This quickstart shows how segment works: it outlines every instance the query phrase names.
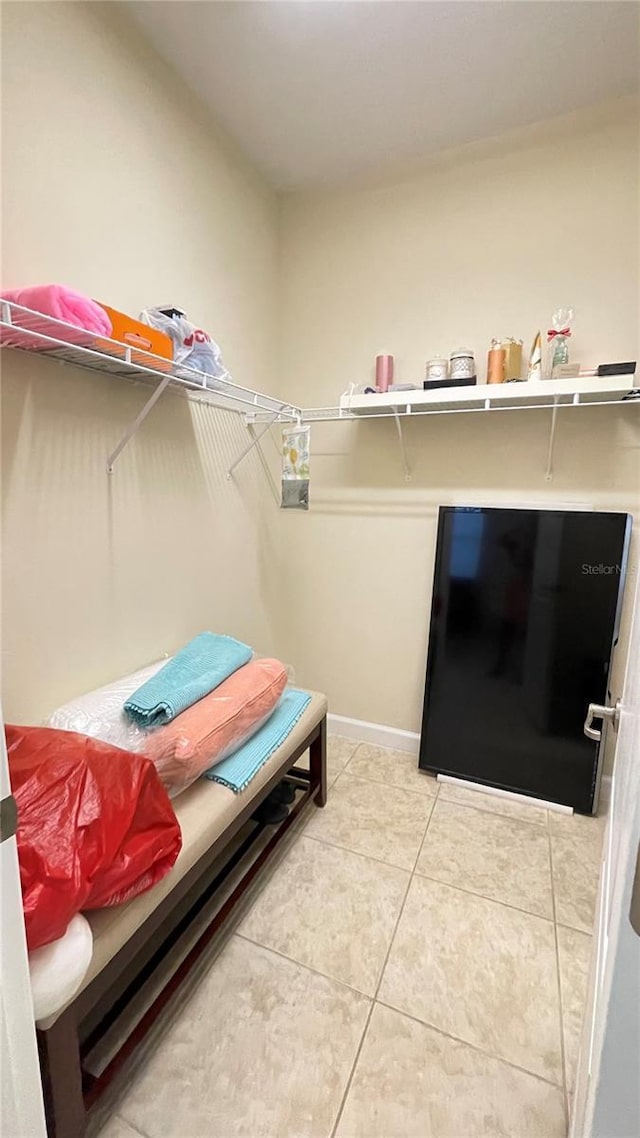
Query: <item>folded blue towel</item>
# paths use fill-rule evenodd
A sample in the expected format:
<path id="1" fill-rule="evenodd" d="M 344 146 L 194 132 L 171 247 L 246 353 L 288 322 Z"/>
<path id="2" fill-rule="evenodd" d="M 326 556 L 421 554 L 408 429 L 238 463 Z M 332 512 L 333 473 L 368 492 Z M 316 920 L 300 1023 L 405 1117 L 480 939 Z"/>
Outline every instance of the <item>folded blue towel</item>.
<path id="1" fill-rule="evenodd" d="M 203 632 L 188 643 L 159 671 L 131 695 L 124 705 L 124 711 L 135 723 L 144 728 L 156 727 L 167 723 L 213 690 L 252 658 L 252 648 L 228 636 Z"/>
<path id="2" fill-rule="evenodd" d="M 255 734 L 234 753 L 205 772 L 205 777 L 222 784 L 237 793 L 244 789 L 268 759 L 285 740 L 311 700 L 309 693 L 295 689 L 287 689 L 269 718 Z"/>

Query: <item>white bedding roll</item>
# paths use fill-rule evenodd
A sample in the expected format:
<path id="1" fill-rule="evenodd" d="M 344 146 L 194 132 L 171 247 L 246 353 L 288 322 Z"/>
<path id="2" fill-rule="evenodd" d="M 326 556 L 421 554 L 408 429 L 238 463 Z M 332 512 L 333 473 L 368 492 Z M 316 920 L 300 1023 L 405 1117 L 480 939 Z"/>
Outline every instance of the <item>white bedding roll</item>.
<path id="1" fill-rule="evenodd" d="M 93 947 L 93 937 L 90 925 L 82 914 L 77 914 L 71 920 L 64 935 L 56 941 L 33 950 L 29 955 L 29 967 L 35 1020 L 46 1028 L 46 1020 L 67 1004 L 79 989 L 91 962 Z"/>

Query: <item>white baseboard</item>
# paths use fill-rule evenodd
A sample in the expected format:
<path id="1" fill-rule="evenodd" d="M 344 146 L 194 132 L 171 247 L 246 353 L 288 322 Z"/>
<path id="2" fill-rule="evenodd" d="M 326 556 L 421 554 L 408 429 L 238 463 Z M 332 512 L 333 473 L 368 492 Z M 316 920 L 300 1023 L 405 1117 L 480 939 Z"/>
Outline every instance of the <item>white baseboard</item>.
<path id="1" fill-rule="evenodd" d="M 416 733 L 395 728 L 388 726 L 336 715 L 329 713 L 328 718 L 328 731 L 330 735 L 338 735 L 348 738 L 417 755 L 419 750 L 419 742 L 420 736 Z"/>

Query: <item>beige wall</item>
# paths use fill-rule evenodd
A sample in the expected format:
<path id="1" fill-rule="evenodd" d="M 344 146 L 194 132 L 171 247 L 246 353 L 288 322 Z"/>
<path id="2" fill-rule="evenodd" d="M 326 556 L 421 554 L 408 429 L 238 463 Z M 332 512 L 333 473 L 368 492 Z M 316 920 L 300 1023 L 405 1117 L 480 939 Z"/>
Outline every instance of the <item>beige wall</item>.
<path id="1" fill-rule="evenodd" d="M 350 381 L 366 382 L 376 352 L 394 352 L 401 379 L 420 378 L 427 355 L 469 342 L 481 362 L 492 334 L 519 334 L 528 343 L 558 302 L 576 307 L 574 355 L 585 362 L 637 355 L 637 129 L 629 106 L 607 108 L 443 156 L 411 181 L 375 189 L 289 196 L 280 206 L 176 78 L 108 4 L 3 4 L 3 283 L 60 280 L 133 312 L 152 302 L 175 300 L 221 340 L 228 364 L 240 381 L 264 389 L 277 391 L 304 404 L 334 403 Z M 414 730 L 419 727 L 437 503 L 443 502 L 591 503 L 602 508 L 636 509 L 638 494 L 638 436 L 631 409 L 572 410 L 559 421 L 554 482 L 543 481 L 549 420 L 545 413 L 445 417 L 406 424 L 414 481 L 405 486 L 392 423 L 316 425 L 313 432 L 312 511 L 307 515 L 277 511 L 256 457 L 249 458 L 230 485 L 225 469 L 247 440 L 242 421 L 170 396 L 163 398 L 108 479 L 104 461 L 147 393 L 116 380 L 6 352 L 3 357 L 3 698 L 8 719 L 37 721 L 61 701 L 166 652 L 203 627 L 225 629 L 294 662 L 299 682 L 326 689 L 336 712 Z"/>
<path id="2" fill-rule="evenodd" d="M 204 627 L 233 632 L 266 653 L 277 651 L 273 518 L 277 515 L 256 460 L 247 460 L 234 484 L 225 481 L 226 466 L 246 443 L 246 429 L 237 418 L 165 395 L 108 478 L 104 460 L 149 393 L 122 381 L 3 352 L 3 704 L 8 720 L 37 722 L 58 703 L 161 655 Z M 270 389 L 275 350 L 277 269 L 277 201 L 222 137 L 182 85 L 130 28 L 119 24 L 114 4 L 3 4 L 3 282 L 7 287 L 52 280 L 65 283 L 134 313 L 149 304 L 175 301 L 220 340 L 231 371 L 246 385 Z"/>
<path id="3" fill-rule="evenodd" d="M 575 310 L 572 357 L 587 364 L 638 357 L 638 132 L 635 108 L 623 102 L 444 156 L 413 180 L 380 188 L 290 195 L 283 208 L 282 376 L 289 380 L 285 395 L 304 405 L 333 405 L 349 383 L 371 382 L 374 356 L 381 351 L 395 354 L 399 380 L 422 382 L 426 357 L 464 344 L 473 347 L 482 376 L 491 336 L 521 336 L 528 348 L 537 329 L 547 329 L 554 306 L 571 303 Z M 584 408 L 560 414 L 553 482 L 544 481 L 550 412 L 445 416 L 404 424 L 414 480 L 405 486 L 393 421 L 315 425 L 312 443 L 312 509 L 309 515 L 282 515 L 282 544 L 289 554 L 282 568 L 288 620 L 288 654 L 308 682 L 328 691 L 333 712 L 416 731 L 420 723 L 437 507 L 439 503 L 591 504 L 602 509 L 638 510 L 640 458 L 637 408 Z"/>

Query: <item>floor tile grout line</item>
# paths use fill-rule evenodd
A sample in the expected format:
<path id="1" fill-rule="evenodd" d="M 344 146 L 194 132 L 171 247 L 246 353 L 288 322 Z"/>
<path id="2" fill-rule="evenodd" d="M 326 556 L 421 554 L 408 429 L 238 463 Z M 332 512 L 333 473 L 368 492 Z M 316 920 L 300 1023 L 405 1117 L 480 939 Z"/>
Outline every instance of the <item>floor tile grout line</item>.
<path id="1" fill-rule="evenodd" d="M 408 880 L 402 901 L 399 907 L 398 915 L 393 927 L 390 937 L 388 947 L 379 975 L 373 998 L 376 1002 L 381 987 L 384 975 L 392 950 L 396 934 L 398 930 L 406 904 L 413 879 L 413 873 L 411 873 Z"/>
<path id="2" fill-rule="evenodd" d="M 380 986 L 395 934 L 404 906 L 414 872 L 405 867 L 401 867 L 344 846 L 329 842 L 324 839 L 307 834 L 302 829 L 296 839 L 305 838 L 363 859 L 377 865 L 381 865 L 406 875 L 407 879 L 399 911 L 390 936 L 389 945 L 380 970 L 376 989 L 376 993 Z M 342 984 L 359 995 L 371 1000 L 375 998 L 374 994 L 365 992 L 344 980 L 323 971 L 261 941 L 241 931 L 240 924 L 233 934 L 259 947 L 270 951 L 288 961 L 306 969 L 313 973 L 335 982 Z M 433 813 L 433 807 L 426 822 L 425 833 L 428 829 Z M 292 850 L 288 850 L 282 862 L 289 856 Z"/>
<path id="3" fill-rule="evenodd" d="M 550 826 L 549 816 L 550 812 L 548 808 L 541 806 L 530 807 L 528 808 L 542 810 L 546 816 L 543 822 L 535 822 L 531 819 L 517 817 L 513 815 L 490 809 L 480 803 L 463 802 L 456 799 L 443 797 L 442 800 L 465 808 L 474 809 L 513 821 L 521 821 L 528 825 L 533 825 L 541 829 L 549 830 Z M 388 786 L 424 797 L 431 797 L 435 800 L 439 796 L 439 792 L 444 784 L 437 781 L 436 789 L 434 795 L 426 795 L 406 786 L 399 786 L 394 783 L 390 783 L 382 779 L 374 779 L 366 775 L 351 773 L 351 777 L 361 778 L 365 781 Z M 345 773 L 361 746 L 378 746 L 361 741 L 357 743 L 353 752 L 343 767 L 338 773 L 337 777 Z M 393 751 L 394 748 L 379 747 L 378 749 L 385 751 Z M 523 802 L 517 804 L 527 808 L 527 804 Z M 410 755 L 410 752 L 398 752 L 398 753 Z M 476 792 L 481 798 L 481 791 Z"/>
<path id="4" fill-rule="evenodd" d="M 474 809 L 485 813 L 512 821 L 519 822 L 536 827 L 543 830 L 548 829 L 548 822 L 535 822 L 529 819 L 502 812 L 496 810 L 492 810 L 486 806 L 468 802 L 463 802 L 455 798 L 450 798 L 445 795 L 441 797 L 444 802 L 467 809 Z M 529 807 L 529 809 L 543 809 L 548 817 L 549 811 L 543 807 Z M 477 792 L 480 798 L 482 792 Z M 447 785 L 441 783 L 439 786 Z M 472 791 L 469 793 L 477 793 Z"/>
<path id="5" fill-rule="evenodd" d="M 437 783 L 434 795 L 408 790 L 413 796 L 431 802 L 431 806 L 418 852 L 412 869 L 395 865 L 380 858 L 305 833 L 304 824 L 299 827 L 291 844 L 291 849 L 302 836 L 365 859 L 372 862 L 408 874 L 404 895 L 380 972 L 374 997 L 346 982 L 292 958 L 276 949 L 256 941 L 235 929 L 231 934 L 265 951 L 269 952 L 306 971 L 319 976 L 350 991 L 369 1002 L 369 1007 L 360 1039 L 331 1134 L 335 1136 L 348 1099 L 376 1004 L 388 1008 L 425 1028 L 468 1047 L 476 1052 L 521 1072 L 563 1093 L 565 1116 L 567 1115 L 567 1085 L 564 1040 L 562 1001 L 559 966 L 559 949 L 557 930 L 559 926 L 590 936 L 594 934 L 557 920 L 553 871 L 551 824 L 548 810 L 546 814 L 546 825 L 513 818 L 474 804 L 460 803 L 441 797 L 442 784 Z M 398 929 L 406 904 L 413 879 L 417 876 L 430 880 L 439 881 L 417 871 L 417 865 L 432 822 L 437 800 L 450 801 L 454 804 L 516 821 L 520 821 L 546 829 L 548 834 L 552 898 L 554 915 L 553 920 L 556 951 L 556 964 L 560 1020 L 560 1031 L 562 1055 L 562 1085 L 537 1073 L 513 1063 L 499 1055 L 495 1055 L 465 1040 L 450 1034 L 437 1027 L 379 999 L 379 993 Z M 141 1138 L 149 1138 L 146 1134 L 126 1118 L 120 1110 L 115 1110 L 111 1117 L 117 1117 Z M 392 789 L 406 789 L 360 775 L 350 775 L 365 782 L 388 786 Z M 337 773 L 335 782 L 346 770 L 362 744 L 356 744 L 353 752 L 341 770 Z M 541 916 L 500 901 L 493 902 L 532 916 Z M 438 882 L 450 888 L 476 896 L 484 896 L 445 882 Z M 292 850 L 287 850 L 282 860 L 283 862 Z M 483 898 L 490 901 L 494 898 Z"/>
<path id="6" fill-rule="evenodd" d="M 412 870 L 410 871 L 401 905 L 389 939 L 388 947 L 382 964 L 366 1024 L 360 1043 L 340 1105 L 331 1137 L 334 1138 L 341 1120 L 353 1082 L 362 1050 L 373 1012 L 382 983 L 387 965 L 393 946 L 395 938 L 404 910 L 413 878 L 416 864 L 432 817 L 435 804 L 434 802 L 427 818 L 423 837 L 418 849 Z"/>
<path id="7" fill-rule="evenodd" d="M 98 1133 L 97 1138 L 101 1138 L 101 1134 L 112 1119 L 117 1119 L 124 1122 L 126 1126 L 142 1138 L 151 1138 L 148 1134 L 132 1123 L 118 1110 L 117 1110 L 107 1116 L 104 1125 Z"/>
<path id="8" fill-rule="evenodd" d="M 377 785 L 382 785 L 396 789 L 402 790 L 422 798 L 429 798 L 436 799 L 438 792 L 439 784 L 436 784 L 436 788 L 433 793 L 420 791 L 414 789 L 408 786 L 389 782 L 382 778 L 374 778 L 368 775 L 364 774 L 349 772 L 348 768 L 355 757 L 355 753 L 350 758 L 342 769 L 338 774 L 349 773 L 352 778 L 360 778 L 365 781 L 373 783 Z M 430 776 L 425 775 L 426 784 L 428 785 L 430 781 Z"/>
<path id="9" fill-rule="evenodd" d="M 259 941 L 245 933 L 235 931 L 234 935 L 259 948 L 272 953 L 284 960 L 313 974 L 321 977 L 333 983 L 343 986 L 362 998 L 373 1001 L 374 997 L 371 993 L 364 992 L 347 981 L 325 972 L 318 968 L 288 955 L 283 951 L 263 942 Z"/>
<path id="10" fill-rule="evenodd" d="M 556 920 L 557 927 L 570 931 L 592 938 L 594 935 L 594 929 L 592 926 L 591 930 L 587 930 L 583 927 L 578 927 L 575 925 L 568 924 L 565 920 Z"/>
<path id="11" fill-rule="evenodd" d="M 509 909 L 516 912 L 525 914 L 546 922 L 548 924 L 554 925 L 554 920 L 553 916 L 545 916 L 495 898 L 473 891 L 462 886 L 456 885 L 418 870 L 416 870 L 411 876 L 421 878 L 465 894 Z"/>
<path id="12" fill-rule="evenodd" d="M 352 778 L 357 778 L 372 784 L 379 786 L 384 786 L 390 789 L 399 790 L 412 795 L 417 798 L 435 801 L 437 795 L 437 791 L 433 792 L 435 793 L 418 791 L 405 785 L 401 786 L 396 783 L 392 783 L 382 779 L 375 779 L 368 776 L 350 772 L 346 766 L 340 774 L 348 774 Z"/>
<path id="13" fill-rule="evenodd" d="M 330 1138 L 335 1138 L 344 1110 L 348 1096 L 350 1091 L 369 1026 L 375 1005 L 375 1001 L 371 1000 L 367 1016 L 351 1069 L 348 1076 L 344 1091 L 333 1126 L 330 1133 Z"/>
<path id="14" fill-rule="evenodd" d="M 500 1055 L 489 1051 L 461 1037 L 450 1033 L 432 1023 L 422 1019 L 393 1004 L 388 1003 L 383 999 L 376 997 L 374 1004 L 389 1009 L 397 1014 L 410 1020 L 421 1026 L 457 1043 L 459 1043 L 475 1052 L 538 1080 L 560 1092 L 564 1097 L 562 1084 L 524 1067 L 514 1063 Z"/>
<path id="15" fill-rule="evenodd" d="M 423 798 L 431 798 L 435 801 L 437 797 L 442 797 L 442 801 L 467 809 L 474 809 L 509 821 L 522 822 L 527 825 L 535 826 L 539 829 L 548 829 L 548 818 L 549 810 L 544 807 L 530 807 L 530 809 L 542 809 L 546 816 L 544 821 L 540 822 L 491 809 L 479 803 L 463 802 L 454 798 L 448 798 L 439 794 L 443 784 L 438 782 L 434 794 L 427 794 L 417 791 L 410 787 L 391 783 L 383 779 L 377 779 L 361 773 L 355 774 L 348 769 L 352 760 L 355 756 L 355 752 L 338 773 L 337 778 L 346 772 L 353 778 L 358 778 L 376 785 L 382 785 L 401 790 Z M 526 809 L 526 803 L 522 804 Z"/>
<path id="16" fill-rule="evenodd" d="M 439 797 L 442 789 L 442 784 L 438 783 L 434 800 L 427 822 L 421 844 L 416 857 L 400 912 L 394 928 L 374 998 L 374 1004 L 391 1007 L 378 998 L 387 964 L 392 950 L 395 938 L 406 903 L 411 885 L 415 877 L 432 880 L 439 884 L 448 884 L 429 877 L 417 869 L 418 863 L 427 838 L 430 826 L 436 810 L 437 801 L 447 802 L 451 800 Z M 562 1049 L 562 1023 L 561 1026 L 561 1065 L 562 1085 L 517 1065 L 509 1062 L 500 1056 L 491 1054 L 452 1035 L 448 1037 L 472 1048 L 476 1051 L 536 1078 L 560 1091 L 563 1099 L 563 1109 L 566 1117 L 566 1099 L 564 1065 L 564 1053 Z M 517 912 L 522 912 L 529 916 L 533 916 L 552 924 L 554 931 L 554 943 L 555 941 L 555 920 L 499 901 L 494 901 L 495 904 L 500 904 Z M 497 815 L 497 811 L 491 811 L 470 804 L 456 803 L 455 804 L 465 806 L 469 809 L 477 809 L 483 813 L 490 813 L 501 817 L 505 817 L 509 820 L 520 821 L 508 815 Z M 535 823 L 524 820 L 526 824 L 535 826 L 540 830 L 549 831 L 548 811 L 545 811 L 545 823 Z M 430 1026 L 436 1031 L 447 1037 L 448 1033 L 444 1032 L 432 1025 L 425 1025 L 423 1021 L 410 1016 L 415 1022 L 420 1023 L 424 1026 Z M 344 1109 L 348 1095 L 348 1088 L 345 1094 L 336 1123 L 336 1127 Z M 491 901 L 495 899 L 484 897 L 480 894 L 473 893 L 469 890 L 459 889 L 459 891 Z M 553 900 L 553 883 L 551 879 L 552 905 L 552 910 L 555 914 Z M 399 1014 L 407 1014 L 396 1008 L 391 1008 Z M 349 1082 L 349 1088 L 355 1071 L 355 1067 Z M 556 968 L 557 966 L 557 947 L 556 949 Z M 449 885 L 450 889 L 458 887 Z M 332 1137 L 334 1138 L 335 1128 Z"/>
<path id="17" fill-rule="evenodd" d="M 437 805 L 437 794 L 436 794 L 426 825 L 424 833 L 418 849 L 411 873 L 412 878 L 416 875 L 417 867 L 419 861 L 426 841 L 429 830 Z"/>
<path id="18" fill-rule="evenodd" d="M 407 873 L 412 874 L 413 871 L 409 869 L 406 865 L 400 866 L 396 863 L 394 863 L 375 857 L 371 854 L 365 854 L 350 847 L 339 844 L 318 835 L 304 834 L 309 839 L 320 843 L 324 845 L 363 857 L 378 864 Z"/>
<path id="19" fill-rule="evenodd" d="M 553 865 L 553 849 L 551 827 L 549 823 L 548 832 L 548 848 L 553 914 L 554 939 L 556 963 L 556 979 L 558 998 L 559 1021 L 563 1084 L 563 1100 L 566 1126 L 568 1131 L 570 1123 L 568 1103 L 567 1056 L 565 1042 L 563 1001 L 561 977 L 560 955 L 555 893 Z"/>
<path id="20" fill-rule="evenodd" d="M 334 1127 L 330 1138 L 334 1138 L 342 1116 L 352 1084 L 373 1011 L 392 949 L 396 933 L 402 917 L 413 877 L 413 870 L 409 875 L 404 894 L 389 940 L 388 947 L 380 971 L 365 1028 L 341 1102 Z M 426 825 L 427 829 L 433 811 L 432 810 Z"/>
<path id="21" fill-rule="evenodd" d="M 397 864 L 386 861 L 371 854 L 356 850 L 350 847 L 339 845 L 324 838 L 306 833 L 302 830 L 298 837 L 307 839 L 344 852 L 371 862 L 377 865 L 382 865 L 394 870 L 408 874 L 413 872 L 405 866 L 398 866 Z"/>
<path id="22" fill-rule="evenodd" d="M 477 1052 L 505 1064 L 545 1083 L 560 1091 L 562 1095 L 563 1107 L 566 1122 L 568 1123 L 566 1093 L 565 1065 L 564 1060 L 562 1020 L 560 1024 L 561 1046 L 561 1068 L 562 1084 L 558 1084 L 552 1080 L 512 1063 L 500 1056 L 495 1055 L 446 1032 L 415 1017 L 409 1015 L 408 1017 L 418 1023 L 428 1027 L 442 1035 L 470 1047 Z M 448 884 L 429 877 L 418 870 L 417 866 L 428 835 L 430 825 L 436 810 L 436 802 L 434 801 L 425 832 L 411 875 L 411 880 L 402 907 L 403 911 L 411 884 L 415 877 L 421 877 L 428 880 L 432 880 L 439 884 Z M 552 899 L 552 910 L 554 914 L 553 921 L 527 910 L 520 909 L 516 906 L 512 906 L 505 902 L 495 901 L 495 903 L 530 916 L 537 916 L 553 925 L 554 937 L 554 943 L 556 942 L 555 909 L 553 894 L 553 884 L 552 873 L 550 864 L 550 880 Z M 396 925 L 379 984 L 373 1001 L 381 1006 L 389 1007 L 401 1015 L 408 1014 L 387 1004 L 378 998 L 383 976 L 400 920 L 400 916 Z M 550 852 L 550 837 L 548 817 L 548 811 L 546 811 L 545 824 L 526 822 L 530 825 L 534 825 L 547 832 Z M 442 784 L 438 784 L 436 795 L 437 801 L 447 802 L 452 800 L 441 797 Z M 464 889 L 459 889 L 460 892 L 465 892 L 473 896 L 483 896 Z M 497 814 L 497 811 L 491 811 L 477 807 L 483 813 Z M 459 803 L 471 809 L 477 809 L 473 805 Z M 510 820 L 520 821 L 518 819 L 513 819 L 507 815 L 498 815 L 502 817 L 506 817 Z M 556 970 L 558 967 L 557 943 L 556 945 Z M 494 900 L 485 896 L 485 900 Z M 459 887 L 448 885 L 454 889 Z M 561 1008 L 560 999 L 559 994 L 559 1008 Z M 559 983 L 559 972 L 557 974 Z"/>
<path id="23" fill-rule="evenodd" d="M 337 775 L 336 781 L 346 774 L 350 778 L 376 786 L 383 786 L 391 790 L 396 790 L 422 800 L 435 801 L 437 795 L 437 791 L 433 794 L 420 792 L 405 786 L 400 786 L 381 779 L 374 779 L 362 774 L 355 774 L 349 771 L 348 767 L 351 760 Z"/>

